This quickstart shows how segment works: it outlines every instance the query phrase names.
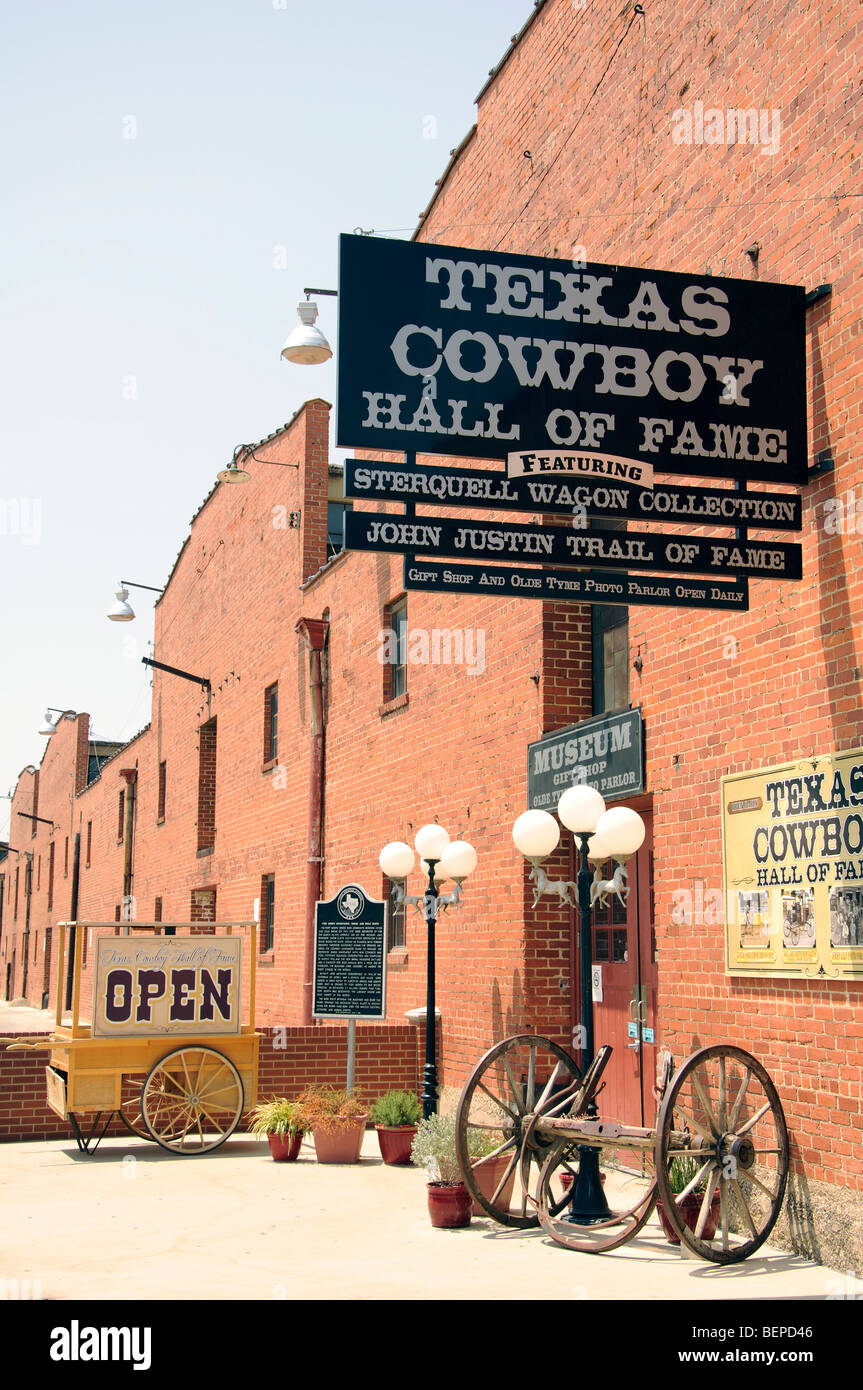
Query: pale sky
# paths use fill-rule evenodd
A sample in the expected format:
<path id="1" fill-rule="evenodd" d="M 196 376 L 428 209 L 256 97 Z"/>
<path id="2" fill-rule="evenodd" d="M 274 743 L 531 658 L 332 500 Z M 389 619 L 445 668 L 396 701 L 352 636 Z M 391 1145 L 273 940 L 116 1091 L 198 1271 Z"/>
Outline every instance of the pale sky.
<path id="1" fill-rule="evenodd" d="M 236 445 L 269 435 L 312 395 L 335 401 L 335 369 L 290 367 L 278 356 L 304 285 L 337 288 L 337 235 L 357 228 L 409 238 L 450 156 L 476 118 L 473 99 L 532 10 L 531 0 L 345 0 L 300 4 L 295 0 L 148 0 L 147 5 L 84 0 L 74 6 L 17 4 L 1 20 L 3 162 L 0 548 L 2 701 L 0 728 L 0 793 L 10 792 L 23 766 L 40 763 L 46 743 L 37 732 L 45 706 L 90 711 L 97 736 L 127 740 L 149 720 L 149 676 L 141 661 L 153 632 L 152 595 L 132 590 L 136 622 L 116 625 L 105 617 L 118 578 L 163 585 L 198 507 Z M 320 300 L 322 328 L 335 346 L 335 300 Z M 9 801 L 0 799 L 0 838 L 8 838 Z"/>

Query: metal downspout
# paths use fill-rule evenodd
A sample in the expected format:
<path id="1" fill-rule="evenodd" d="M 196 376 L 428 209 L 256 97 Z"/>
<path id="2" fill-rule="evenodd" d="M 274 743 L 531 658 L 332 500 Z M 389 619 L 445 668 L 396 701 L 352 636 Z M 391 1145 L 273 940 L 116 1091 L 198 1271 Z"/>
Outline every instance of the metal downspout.
<path id="1" fill-rule="evenodd" d="M 315 908 L 321 895 L 324 798 L 324 772 L 325 726 L 323 692 L 322 654 L 326 644 L 329 623 L 325 620 L 300 618 L 295 629 L 305 638 L 309 654 L 310 721 L 310 757 L 308 823 L 308 848 L 302 982 L 302 1025 L 312 1024 L 312 993 L 314 954 Z"/>

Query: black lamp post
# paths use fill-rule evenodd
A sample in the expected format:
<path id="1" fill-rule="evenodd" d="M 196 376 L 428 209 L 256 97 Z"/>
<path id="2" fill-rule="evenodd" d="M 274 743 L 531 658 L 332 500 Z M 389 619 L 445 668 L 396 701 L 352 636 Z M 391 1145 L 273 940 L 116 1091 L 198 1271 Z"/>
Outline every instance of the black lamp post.
<path id="1" fill-rule="evenodd" d="M 405 895 L 405 881 L 415 864 L 414 851 L 405 842 L 390 842 L 380 853 L 379 862 L 384 873 L 396 885 L 396 904 L 410 903 L 424 916 L 427 932 L 426 1015 L 425 1063 L 423 1073 L 422 1106 L 424 1120 L 437 1112 L 438 1100 L 438 1084 L 436 1058 L 435 949 L 435 930 L 438 913 L 450 906 L 460 909 L 462 895 L 461 884 L 476 866 L 477 856 L 474 848 L 465 841 L 450 842 L 449 835 L 443 827 L 435 823 L 422 826 L 415 836 L 415 848 L 421 857 L 423 870 L 428 874 L 428 885 L 422 897 Z M 442 896 L 437 885 L 449 878 L 454 879 L 453 894 Z"/>

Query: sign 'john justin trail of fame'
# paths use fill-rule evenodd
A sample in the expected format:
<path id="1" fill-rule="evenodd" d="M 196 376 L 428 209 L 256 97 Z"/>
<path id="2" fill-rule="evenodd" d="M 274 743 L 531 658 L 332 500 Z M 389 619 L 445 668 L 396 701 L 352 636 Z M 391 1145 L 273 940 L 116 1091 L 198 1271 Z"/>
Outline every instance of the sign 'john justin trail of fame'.
<path id="1" fill-rule="evenodd" d="M 366 512 L 349 512 L 344 516 L 346 549 L 435 555 L 456 559 L 524 560 L 556 566 L 596 566 L 687 574 L 766 576 L 775 579 L 800 579 L 802 570 L 801 546 L 792 544 L 670 534 L 518 525 L 512 523 L 464 521 L 443 517 L 389 517 Z"/>
<path id="2" fill-rule="evenodd" d="M 385 905 L 383 901 L 370 899 L 359 885 L 351 884 L 339 890 L 333 898 L 316 904 L 313 998 L 313 1016 L 320 1018 L 384 1018 L 386 1013 L 385 986 Z"/>
<path id="3" fill-rule="evenodd" d="M 465 249 L 360 236 L 340 237 L 338 446 L 510 460 L 513 476 L 539 472 L 528 455 L 569 454 L 578 473 L 595 462 L 604 477 L 640 483 L 633 470 L 803 485 L 806 479 L 805 305 L 803 287 Z"/>

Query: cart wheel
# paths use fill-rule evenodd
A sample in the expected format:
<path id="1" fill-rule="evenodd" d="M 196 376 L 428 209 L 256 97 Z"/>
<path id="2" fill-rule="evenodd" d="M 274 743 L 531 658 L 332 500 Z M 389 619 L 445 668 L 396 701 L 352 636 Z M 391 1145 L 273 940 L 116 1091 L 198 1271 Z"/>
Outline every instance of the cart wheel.
<path id="1" fill-rule="evenodd" d="M 569 1211 L 574 1189 L 563 1186 L 566 1174 L 574 1186 L 578 1175 L 578 1148 L 572 1140 L 563 1140 L 554 1145 L 547 1155 L 541 1172 L 539 1188 L 539 1218 L 543 1227 L 559 1245 L 585 1253 L 603 1253 L 614 1249 L 632 1239 L 648 1220 L 655 1206 L 657 1186 L 650 1159 L 646 1157 L 648 1172 L 619 1175 L 615 1171 L 615 1182 L 622 1182 L 623 1207 L 614 1210 L 604 1222 L 581 1225 L 572 1221 Z"/>
<path id="2" fill-rule="evenodd" d="M 241 1078 L 234 1064 L 222 1054 L 211 1048 L 190 1046 L 177 1049 L 164 1057 L 150 1071 L 144 1084 L 141 1102 L 143 1123 L 150 1136 L 164 1148 L 174 1153 L 195 1155 L 214 1150 L 222 1144 L 236 1128 L 244 1107 L 244 1093 Z"/>
<path id="3" fill-rule="evenodd" d="M 788 1172 L 788 1136 L 782 1106 L 767 1072 L 755 1058 L 735 1046 L 719 1045 L 697 1051 L 683 1063 L 671 1083 L 658 1112 L 655 1147 L 658 1194 L 671 1226 L 688 1247 L 707 1260 L 722 1264 L 742 1261 L 765 1242 L 781 1210 Z M 686 1158 L 686 1184 L 682 1192 L 673 1192 L 669 1176 L 673 1161 Z"/>
<path id="4" fill-rule="evenodd" d="M 534 1133 L 532 1116 L 565 1107 L 577 1089 L 581 1073 L 573 1060 L 558 1044 L 534 1035 L 517 1035 L 501 1041 L 481 1059 L 465 1086 L 457 1109 L 456 1122 L 458 1158 L 464 1181 L 476 1202 L 500 1224 L 527 1229 L 538 1224 L 535 1196 L 532 1189 L 551 1143 Z M 490 1184 L 491 1195 L 487 1197 L 478 1184 L 477 1170 L 496 1168 L 499 1156 L 507 1160 Z M 473 1163 L 470 1157 L 477 1140 L 484 1137 L 494 1145 L 492 1151 Z"/>
<path id="5" fill-rule="evenodd" d="M 142 1110 L 142 1095 L 147 1073 L 143 1072 L 135 1074 L 124 1074 L 122 1081 L 127 1089 L 131 1088 L 131 1094 L 122 1100 L 118 1114 L 126 1129 L 135 1137 L 150 1142 L 155 1142 L 145 1127 Z"/>

